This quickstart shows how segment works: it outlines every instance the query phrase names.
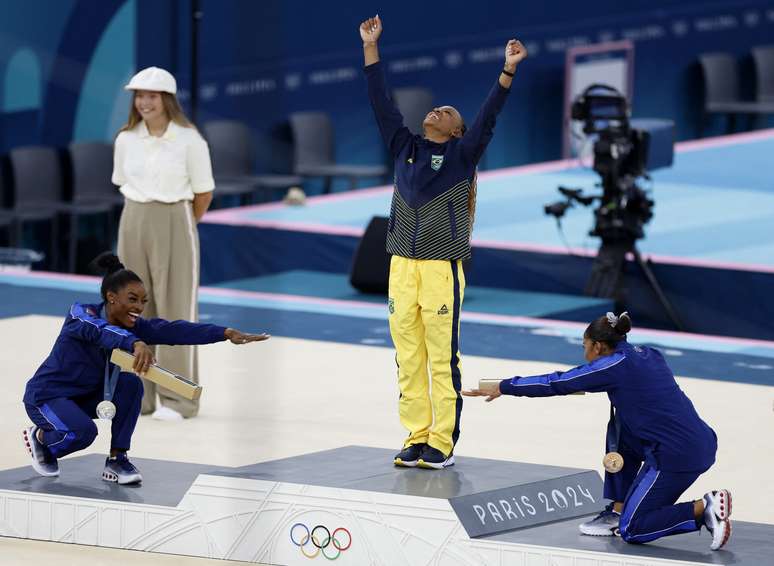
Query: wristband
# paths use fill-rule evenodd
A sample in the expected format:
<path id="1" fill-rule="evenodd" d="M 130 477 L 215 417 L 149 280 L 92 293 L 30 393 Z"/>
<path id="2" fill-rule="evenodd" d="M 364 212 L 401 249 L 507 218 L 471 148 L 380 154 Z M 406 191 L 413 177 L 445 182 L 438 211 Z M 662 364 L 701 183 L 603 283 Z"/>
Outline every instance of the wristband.
<path id="1" fill-rule="evenodd" d="M 510 72 L 505 69 L 504 68 L 501 72 L 507 76 L 511 77 L 512 78 L 514 77 L 514 73 L 512 72 Z"/>

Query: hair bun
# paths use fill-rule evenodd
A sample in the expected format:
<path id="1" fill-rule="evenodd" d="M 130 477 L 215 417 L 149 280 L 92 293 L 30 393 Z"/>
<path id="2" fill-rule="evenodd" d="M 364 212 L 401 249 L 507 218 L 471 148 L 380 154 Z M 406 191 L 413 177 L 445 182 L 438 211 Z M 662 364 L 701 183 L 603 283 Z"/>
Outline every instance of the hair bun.
<path id="1" fill-rule="evenodd" d="M 617 316 L 612 312 L 607 312 L 605 316 L 606 319 L 611 328 L 621 335 L 625 335 L 630 331 L 632 326 L 630 318 L 627 311 L 625 311 Z"/>
<path id="2" fill-rule="evenodd" d="M 109 252 L 104 252 L 95 258 L 89 265 L 91 270 L 99 274 L 110 274 L 125 268 L 117 256 L 111 252 Z"/>
<path id="3" fill-rule="evenodd" d="M 614 327 L 617 332 L 622 335 L 626 335 L 632 328 L 631 318 L 626 310 L 617 317 L 617 321 Z"/>

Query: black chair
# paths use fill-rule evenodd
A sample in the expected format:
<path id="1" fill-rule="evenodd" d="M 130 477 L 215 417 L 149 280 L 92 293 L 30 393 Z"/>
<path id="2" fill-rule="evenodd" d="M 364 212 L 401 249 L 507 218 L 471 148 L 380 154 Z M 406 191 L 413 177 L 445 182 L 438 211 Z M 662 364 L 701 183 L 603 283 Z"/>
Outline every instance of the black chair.
<path id="1" fill-rule="evenodd" d="M 396 106 L 404 118 L 404 125 L 410 129 L 412 133 L 422 135 L 424 118 L 433 109 L 433 94 L 429 89 L 418 87 L 402 87 L 393 90 L 393 100 Z"/>
<path id="2" fill-rule="evenodd" d="M 124 198 L 111 181 L 113 165 L 113 146 L 104 142 L 77 142 L 69 145 L 68 149 L 72 178 L 72 199 L 70 212 L 70 236 L 68 240 L 68 271 L 74 272 L 77 264 L 78 220 L 81 215 L 105 215 L 105 247 L 111 247 L 114 236 L 115 211 L 124 204 Z"/>
<path id="3" fill-rule="evenodd" d="M 385 178 L 389 169 L 383 165 L 353 165 L 336 163 L 334 159 L 334 141 L 332 124 L 328 115 L 323 112 L 295 112 L 290 115 L 289 120 L 292 131 L 294 143 L 294 173 L 306 177 L 320 177 L 324 179 L 324 190 L 326 194 L 331 192 L 333 178 L 342 177 L 349 179 L 351 189 L 357 188 L 358 178 Z"/>
<path id="4" fill-rule="evenodd" d="M 217 187 L 215 195 L 238 195 L 243 204 L 245 200 L 251 202 L 256 192 L 261 193 L 261 201 L 270 200 L 278 191 L 302 184 L 303 179 L 296 175 L 270 174 L 255 174 L 255 158 L 257 150 L 271 155 L 271 147 L 257 148 L 254 138 L 249 128 L 241 122 L 229 120 L 218 120 L 205 123 L 203 128 L 205 137 L 209 144 L 213 167 L 213 174 Z"/>
<path id="5" fill-rule="evenodd" d="M 703 134 L 704 127 L 711 114 L 724 114 L 727 118 L 727 129 L 729 133 L 735 130 L 736 115 L 741 114 L 754 115 L 774 112 L 774 102 L 746 101 L 741 99 L 738 65 L 736 59 L 728 53 L 707 53 L 700 56 L 700 61 L 704 77 L 705 91 L 704 116 L 699 129 L 699 136 Z"/>
<path id="6" fill-rule="evenodd" d="M 756 101 L 759 103 L 770 104 L 774 104 L 774 44 L 767 46 L 760 46 L 752 49 L 752 53 L 756 75 Z"/>
<path id="7" fill-rule="evenodd" d="M 6 208 L 9 202 L 9 197 L 6 193 L 2 175 L 0 175 L 0 231 L 4 232 L 6 245 L 10 247 L 15 247 L 17 244 L 16 240 L 17 236 L 17 227 L 16 229 L 17 218 L 15 214 Z"/>
<path id="8" fill-rule="evenodd" d="M 31 222 L 47 222 L 50 227 L 50 250 L 51 268 L 55 269 L 58 262 L 58 214 L 69 208 L 62 202 L 63 190 L 63 175 L 59 155 L 56 149 L 48 147 L 29 146 L 13 149 L 9 154 L 13 184 L 13 204 L 12 211 L 16 218 L 14 241 L 16 245 L 22 245 L 24 225 Z"/>

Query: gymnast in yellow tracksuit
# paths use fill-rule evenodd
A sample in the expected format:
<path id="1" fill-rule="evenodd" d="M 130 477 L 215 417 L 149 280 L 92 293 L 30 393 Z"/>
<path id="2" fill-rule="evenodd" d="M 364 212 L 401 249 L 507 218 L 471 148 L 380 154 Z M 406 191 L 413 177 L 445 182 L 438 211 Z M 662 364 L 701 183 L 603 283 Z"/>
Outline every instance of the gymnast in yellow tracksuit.
<path id="1" fill-rule="evenodd" d="M 382 30 L 381 19 L 377 16 L 364 21 L 360 26 L 369 96 L 381 134 L 394 160 L 395 182 L 386 244 L 387 252 L 392 255 L 389 282 L 389 325 L 396 352 L 400 393 L 399 410 L 401 422 L 409 432 L 401 452 L 395 456 L 395 465 L 441 469 L 454 463 L 453 450 L 459 436 L 462 404 L 459 344 L 459 318 L 466 285 L 461 262 L 471 256 L 470 239 L 475 205 L 476 167 L 493 133 L 496 117 L 505 103 L 516 67 L 527 55 L 526 49 L 516 39 L 506 43 L 504 68 L 470 128 L 466 128 L 459 112 L 449 105 L 431 109 L 423 123 L 423 136 L 414 135 L 403 124 L 403 118 L 388 95 L 377 46 Z"/>

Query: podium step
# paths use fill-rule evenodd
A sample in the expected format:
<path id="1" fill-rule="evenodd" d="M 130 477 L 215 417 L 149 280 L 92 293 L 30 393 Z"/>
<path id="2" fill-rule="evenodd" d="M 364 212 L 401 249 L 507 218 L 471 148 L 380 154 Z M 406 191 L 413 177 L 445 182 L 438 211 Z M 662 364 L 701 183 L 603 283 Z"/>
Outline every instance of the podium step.
<path id="1" fill-rule="evenodd" d="M 308 559 L 337 560 L 344 565 L 371 565 L 384 564 L 452 566 L 566 564 L 602 565 L 711 564 L 759 565 L 767 563 L 774 526 L 735 522 L 733 539 L 727 551 L 711 552 L 707 533 L 677 536 L 645 545 L 629 545 L 617 538 L 582 537 L 576 525 L 604 505 L 600 498 L 601 480 L 595 471 L 515 462 L 459 457 L 456 466 L 439 471 L 397 468 L 392 465 L 393 451 L 361 446 L 350 446 L 236 468 L 226 468 L 135 458 L 145 480 L 140 486 L 119 486 L 99 480 L 104 458 L 93 455 L 62 459 L 60 478 L 41 478 L 29 467 L 0 471 L 0 535 L 5 536 L 281 565 L 308 564 Z M 523 524 L 531 520 L 542 521 L 541 526 Z M 561 520 L 562 512 L 573 514 L 572 518 Z"/>

